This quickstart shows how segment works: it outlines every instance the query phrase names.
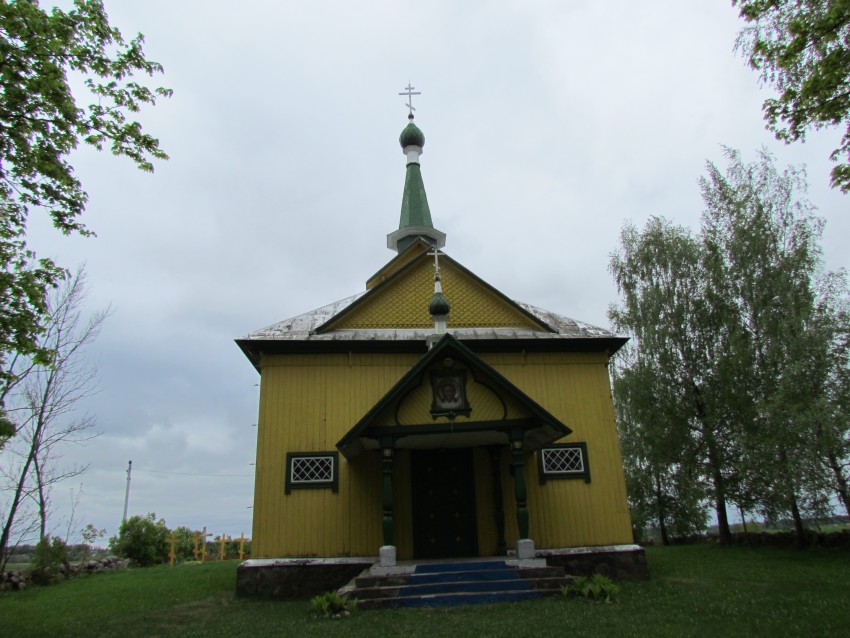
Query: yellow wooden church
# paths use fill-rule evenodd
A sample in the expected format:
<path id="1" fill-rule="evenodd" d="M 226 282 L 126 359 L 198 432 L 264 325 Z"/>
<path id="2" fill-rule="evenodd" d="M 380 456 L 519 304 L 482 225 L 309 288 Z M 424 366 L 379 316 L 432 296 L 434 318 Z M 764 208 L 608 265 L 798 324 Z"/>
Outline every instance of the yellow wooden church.
<path id="1" fill-rule="evenodd" d="M 412 113 L 400 139 L 407 166 L 399 228 L 388 236 L 388 246 L 397 254 L 367 281 L 363 292 L 251 333 L 236 342 L 260 374 L 260 391 L 252 553 L 254 557 L 373 557 L 385 566 L 405 560 L 513 555 L 520 558 L 635 551 L 612 401 L 607 363 L 626 340 L 604 330 L 510 299 L 443 251 L 446 235 L 433 227 L 419 164 L 425 137 L 413 121 Z"/>

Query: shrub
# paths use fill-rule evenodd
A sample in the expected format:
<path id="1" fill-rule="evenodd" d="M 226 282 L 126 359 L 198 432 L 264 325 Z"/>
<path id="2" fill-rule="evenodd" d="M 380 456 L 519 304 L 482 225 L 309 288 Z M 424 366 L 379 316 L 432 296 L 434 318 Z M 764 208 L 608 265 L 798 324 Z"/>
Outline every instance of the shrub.
<path id="1" fill-rule="evenodd" d="M 198 560 L 194 552 L 196 532 L 185 526 L 181 526 L 176 528 L 171 532 L 174 536 L 175 540 L 175 544 L 174 548 L 176 561 L 181 561 Z"/>
<path id="2" fill-rule="evenodd" d="M 329 591 L 316 596 L 311 599 L 311 605 L 315 615 L 319 617 L 338 619 L 336 618 L 346 617 L 356 610 L 358 602 L 356 599 L 348 599 L 340 595 L 335 591 Z"/>
<path id="3" fill-rule="evenodd" d="M 35 547 L 32 560 L 32 579 L 35 584 L 48 585 L 60 579 L 68 567 L 68 548 L 61 538 L 45 535 Z"/>
<path id="4" fill-rule="evenodd" d="M 168 540 L 169 531 L 166 526 L 165 521 L 161 519 L 157 521 L 155 513 L 150 513 L 145 516 L 132 516 L 121 524 L 118 536 L 110 539 L 110 549 L 118 555 L 129 559 L 141 566 L 147 566 L 166 562 L 168 558 Z"/>
<path id="5" fill-rule="evenodd" d="M 590 577 L 576 577 L 569 585 L 562 587 L 562 592 L 565 597 L 579 597 L 589 601 L 610 603 L 614 601 L 620 589 L 614 582 L 601 574 L 595 574 Z"/>

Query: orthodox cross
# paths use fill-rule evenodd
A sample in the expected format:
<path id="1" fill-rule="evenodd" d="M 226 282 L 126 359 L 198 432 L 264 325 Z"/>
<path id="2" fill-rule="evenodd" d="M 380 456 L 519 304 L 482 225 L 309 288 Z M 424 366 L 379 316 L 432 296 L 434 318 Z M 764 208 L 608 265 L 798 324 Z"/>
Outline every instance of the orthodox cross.
<path id="1" fill-rule="evenodd" d="M 439 252 L 438 248 L 435 245 L 433 248 L 433 252 L 429 252 L 427 253 L 429 256 L 432 255 L 434 256 L 434 261 L 435 275 L 439 275 L 440 271 L 439 262 L 438 260 Z"/>
<path id="2" fill-rule="evenodd" d="M 409 119 L 413 119 L 413 112 L 415 109 L 412 105 L 412 95 L 421 95 L 421 92 L 414 91 L 415 87 L 413 87 L 409 82 L 407 87 L 406 87 L 404 92 L 399 93 L 400 97 L 405 95 L 408 97 L 408 101 L 405 105 L 410 109 Z"/>

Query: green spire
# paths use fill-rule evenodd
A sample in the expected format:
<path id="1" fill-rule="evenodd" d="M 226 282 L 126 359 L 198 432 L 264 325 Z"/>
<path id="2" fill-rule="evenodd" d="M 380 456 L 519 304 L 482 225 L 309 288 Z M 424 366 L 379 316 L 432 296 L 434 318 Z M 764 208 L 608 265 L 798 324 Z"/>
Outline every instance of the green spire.
<path id="1" fill-rule="evenodd" d="M 403 194 L 399 227 L 420 226 L 433 227 L 431 216 L 419 163 L 408 163 L 406 170 L 406 175 Z"/>
<path id="2" fill-rule="evenodd" d="M 406 175 L 402 200 L 399 229 L 388 236 L 388 247 L 401 253 L 420 237 L 441 248 L 445 243 L 445 234 L 434 228 L 427 199 L 419 160 L 425 141 L 424 133 L 413 123 L 413 116 L 411 112 L 409 123 L 400 134 L 399 141 L 403 151 L 407 158 Z"/>

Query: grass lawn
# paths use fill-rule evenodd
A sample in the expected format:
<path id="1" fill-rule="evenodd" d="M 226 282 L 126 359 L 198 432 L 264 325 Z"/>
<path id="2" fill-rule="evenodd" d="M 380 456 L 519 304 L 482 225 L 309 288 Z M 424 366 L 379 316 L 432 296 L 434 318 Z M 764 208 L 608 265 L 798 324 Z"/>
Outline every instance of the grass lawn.
<path id="1" fill-rule="evenodd" d="M 428 609 L 366 611 L 335 621 L 312 618 L 308 601 L 267 601 L 239 599 L 234 596 L 236 561 L 130 570 L 96 575 L 48 587 L 0 594 L 0 625 L 3 637 L 76 636 L 115 636 L 126 638 L 141 636 L 255 637 L 270 636 L 405 636 L 509 636 L 513 637 L 566 636 L 749 636 L 850 636 L 850 553 L 845 550 L 790 550 L 770 548 L 722 548 L 703 546 L 651 547 L 647 552 L 652 581 L 622 584 L 618 603 L 607 605 L 559 598 L 528 602 Z"/>

